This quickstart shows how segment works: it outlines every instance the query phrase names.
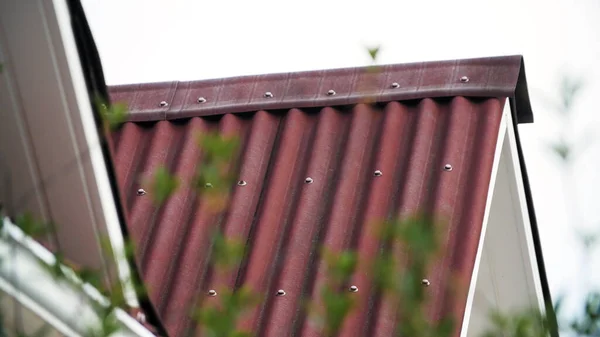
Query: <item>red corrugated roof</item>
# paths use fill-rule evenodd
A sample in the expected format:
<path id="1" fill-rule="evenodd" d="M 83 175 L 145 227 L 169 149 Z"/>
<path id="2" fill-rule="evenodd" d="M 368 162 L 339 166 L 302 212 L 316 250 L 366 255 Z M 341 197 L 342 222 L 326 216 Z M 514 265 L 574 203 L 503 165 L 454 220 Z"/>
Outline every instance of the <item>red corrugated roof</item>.
<path id="1" fill-rule="evenodd" d="M 317 336 L 317 332 L 302 311 L 304 297 L 316 298 L 325 273 L 317 250 L 321 244 L 332 249 L 356 248 L 362 258 L 378 254 L 381 244 L 366 227 L 372 220 L 410 213 L 428 207 L 447 218 L 450 225 L 443 238 L 443 252 L 428 274 L 428 312 L 434 321 L 449 313 L 461 322 L 482 223 L 497 138 L 505 97 L 515 98 L 520 121 L 532 122 L 521 57 L 492 58 L 384 66 L 374 73 L 362 68 L 245 77 L 216 80 L 118 86 L 111 88 L 112 100 L 130 103 L 130 121 L 111 136 L 118 181 L 128 213 L 128 229 L 137 246 L 137 261 L 150 292 L 150 297 L 171 336 L 183 336 L 192 326 L 187 316 L 195 302 L 210 289 L 247 284 L 267 298 L 264 304 L 250 314 L 242 324 L 263 336 Z M 247 185 L 233 187 L 231 202 L 224 216 L 216 218 L 206 211 L 207 205 L 184 183 L 191 180 L 201 155 L 194 134 L 211 130 L 240 136 L 242 143 L 239 176 Z M 391 336 L 396 325 L 393 306 L 374 291 L 364 266 L 360 265 L 351 283 L 357 286 L 358 305 L 344 325 L 342 336 Z M 210 230 L 216 223 L 226 235 L 247 239 L 247 259 L 234 274 L 214 273 L 208 260 Z M 148 197 L 136 197 L 136 192 L 160 165 L 165 165 L 184 180 L 182 187 L 158 209 Z M 446 290 L 450 279 L 457 280 L 462 291 L 450 295 Z M 360 104 L 365 97 L 375 98 L 377 104 Z M 285 289 L 286 296 L 275 296 L 277 289 Z M 452 165 L 452 171 L 444 170 L 446 164 Z M 311 184 L 304 183 L 307 177 L 313 178 Z"/>

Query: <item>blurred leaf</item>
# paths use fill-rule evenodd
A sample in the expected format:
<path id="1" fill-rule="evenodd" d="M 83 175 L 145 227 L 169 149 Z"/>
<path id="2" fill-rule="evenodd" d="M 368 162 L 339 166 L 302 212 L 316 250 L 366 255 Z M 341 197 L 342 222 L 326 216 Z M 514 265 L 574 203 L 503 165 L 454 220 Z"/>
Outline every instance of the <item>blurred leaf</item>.
<path id="1" fill-rule="evenodd" d="M 127 121 L 128 115 L 128 106 L 124 103 L 113 103 L 111 104 L 105 101 L 100 98 L 96 98 L 96 106 L 100 114 L 102 119 L 111 130 L 117 129 L 120 126 Z"/>
<path id="2" fill-rule="evenodd" d="M 375 46 L 377 47 L 369 48 L 368 47 L 368 52 L 370 56 L 373 61 L 376 61 L 378 54 L 380 50 L 380 46 Z"/>
<path id="3" fill-rule="evenodd" d="M 87 268 L 83 268 L 83 269 L 78 272 L 77 271 L 78 276 L 84 283 L 88 283 L 97 289 L 101 289 L 103 287 L 102 282 L 102 273 L 99 271 L 94 270 Z"/>
<path id="4" fill-rule="evenodd" d="M 376 258 L 372 265 L 373 271 L 373 278 L 377 287 L 385 291 L 397 289 L 397 281 L 398 273 L 396 269 L 397 264 L 396 260 L 392 254 L 383 254 Z"/>
<path id="5" fill-rule="evenodd" d="M 547 319 L 536 309 L 529 309 L 506 314 L 495 310 L 491 311 L 489 316 L 492 326 L 481 336 L 488 337 L 501 337 L 505 336 L 526 337 L 547 337 L 549 333 L 549 325 Z"/>
<path id="6" fill-rule="evenodd" d="M 191 317 L 198 322 L 204 332 L 207 336 L 220 337 L 245 336 L 251 336 L 251 333 L 237 330 L 236 323 L 241 314 L 259 302 L 260 298 L 251 292 L 249 288 L 244 286 L 234 292 L 226 290 L 220 290 L 218 298 L 220 301 L 219 305 L 207 305 L 197 310 Z"/>
<path id="7" fill-rule="evenodd" d="M 436 229 L 437 229 L 433 222 L 429 218 L 418 215 L 416 216 L 408 217 L 407 219 L 399 221 L 394 225 L 398 227 L 397 233 L 398 237 L 406 244 L 411 254 L 412 258 L 419 257 L 425 258 L 429 256 L 433 255 L 437 252 L 438 244 Z"/>
<path id="8" fill-rule="evenodd" d="M 588 296 L 585 307 L 586 307 L 585 314 L 591 318 L 596 319 L 600 317 L 600 294 L 598 293 L 593 293 L 589 295 Z"/>
<path id="9" fill-rule="evenodd" d="M 322 307 L 315 302 L 310 306 L 314 309 L 314 322 L 323 327 L 325 336 L 335 336 L 338 332 L 347 316 L 354 305 L 355 297 L 349 290 L 347 286 L 347 282 L 355 271 L 357 264 L 357 256 L 356 252 L 348 250 L 339 252 L 334 252 L 323 247 L 321 253 L 326 265 L 326 283 L 320 291 L 320 299 L 322 303 Z"/>
<path id="10" fill-rule="evenodd" d="M 332 252 L 323 247 L 322 251 L 322 255 L 326 263 L 328 276 L 329 279 L 334 282 L 341 282 L 347 278 L 351 276 L 355 269 L 357 264 L 357 254 L 353 251 Z"/>
<path id="11" fill-rule="evenodd" d="M 335 290 L 329 287 L 324 287 L 321 293 L 321 297 L 324 305 L 324 314 L 325 332 L 326 336 L 335 336 L 341 328 L 345 318 L 350 312 L 354 305 L 354 297 L 346 290 Z"/>
<path id="12" fill-rule="evenodd" d="M 97 326 L 93 326 L 88 329 L 88 336 L 93 337 L 108 337 L 115 333 L 121 329 L 121 327 L 114 313 L 114 310 L 110 309 L 106 309 L 101 316 L 101 321 Z"/>
<path id="13" fill-rule="evenodd" d="M 55 254 L 55 260 L 53 264 L 48 266 L 45 262 L 41 262 L 42 267 L 46 269 L 52 276 L 55 280 L 63 279 L 67 278 L 63 271 L 62 267 L 64 264 L 64 259 L 63 255 L 59 252 Z"/>
<path id="14" fill-rule="evenodd" d="M 215 160 L 231 160 L 239 147 L 240 143 L 238 136 L 228 136 L 226 137 L 216 132 L 211 132 L 209 133 L 199 135 L 199 143 L 200 147 L 204 152 L 204 160 L 209 162 Z"/>
<path id="15" fill-rule="evenodd" d="M 582 232 L 584 231 L 578 230 L 580 231 L 576 231 L 578 238 L 581 242 L 583 244 L 584 248 L 588 250 L 594 246 L 595 246 L 598 240 L 598 233 Z"/>
<path id="16" fill-rule="evenodd" d="M 218 266 L 225 267 L 234 267 L 240 264 L 244 254 L 245 245 L 243 241 L 230 238 L 226 238 L 222 233 L 218 233 L 214 236 L 213 243 L 213 259 Z"/>
<path id="17" fill-rule="evenodd" d="M 224 172 L 220 171 L 216 165 L 203 164 L 199 166 L 196 180 L 195 181 L 196 188 L 200 194 L 211 193 L 216 193 L 215 191 L 222 190 L 225 186 L 221 178 Z M 225 187 L 228 188 L 229 186 Z"/>
<path id="18" fill-rule="evenodd" d="M 0 74 L 2 74 L 4 70 L 4 64 L 2 63 L 0 63 Z"/>
<path id="19" fill-rule="evenodd" d="M 453 319 L 450 317 L 444 317 L 438 324 L 436 328 L 435 335 L 436 336 L 442 337 L 446 337 L 451 336 L 454 329 L 455 328 Z"/>
<path id="20" fill-rule="evenodd" d="M 169 171 L 164 167 L 159 167 L 155 172 L 153 180 L 152 191 L 152 197 L 154 201 L 157 205 L 161 205 L 175 192 L 179 185 L 179 182 L 177 178 L 169 173 Z"/>
<path id="21" fill-rule="evenodd" d="M 573 331 L 583 336 L 600 336 L 600 294 L 596 292 L 588 294 L 584 304 L 584 310 L 582 316 L 578 318 L 571 322 L 570 326 Z"/>
<path id="22" fill-rule="evenodd" d="M 49 229 L 47 225 L 35 219 L 31 213 L 25 213 L 18 216 L 15 221 L 15 225 L 21 229 L 25 234 L 31 237 L 36 239 L 43 235 L 48 233 Z"/>
<path id="23" fill-rule="evenodd" d="M 561 112 L 566 115 L 572 110 L 573 103 L 583 87 L 584 87 L 584 82 L 581 78 L 565 76 L 561 79 L 560 86 L 560 94 L 562 102 Z"/>
<path id="24" fill-rule="evenodd" d="M 570 159 L 571 152 L 571 148 L 569 144 L 567 144 L 565 140 L 560 140 L 555 143 L 551 145 L 551 148 L 554 154 L 555 154 L 564 162 L 568 162 Z"/>

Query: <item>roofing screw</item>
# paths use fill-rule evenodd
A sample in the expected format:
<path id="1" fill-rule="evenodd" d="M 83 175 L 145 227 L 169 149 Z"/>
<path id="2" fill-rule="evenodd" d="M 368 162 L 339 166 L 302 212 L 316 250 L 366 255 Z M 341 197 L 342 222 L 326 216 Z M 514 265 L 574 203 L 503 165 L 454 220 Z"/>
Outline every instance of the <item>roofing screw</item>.
<path id="1" fill-rule="evenodd" d="M 202 97 L 199 97 L 197 101 L 199 102 L 197 103 L 205 103 L 207 101 L 206 98 Z"/>
<path id="2" fill-rule="evenodd" d="M 273 98 L 273 94 L 270 92 L 266 92 L 264 95 L 265 98 Z"/>
<path id="3" fill-rule="evenodd" d="M 308 176 L 305 180 L 306 185 L 307 184 L 309 184 L 313 183 L 313 179 L 309 177 Z"/>
<path id="4" fill-rule="evenodd" d="M 276 295 L 279 296 L 285 296 L 286 292 L 283 290 L 281 289 L 277 291 Z"/>
<path id="5" fill-rule="evenodd" d="M 142 196 L 146 194 L 146 191 L 145 190 L 140 188 L 140 189 L 137 190 L 137 194 L 138 196 Z"/>
<path id="6" fill-rule="evenodd" d="M 350 286 L 349 290 L 352 292 L 356 292 L 358 291 L 358 287 L 354 285 Z"/>
<path id="7" fill-rule="evenodd" d="M 333 90 L 329 90 L 327 93 L 327 95 L 331 96 L 336 95 L 336 92 Z"/>
<path id="8" fill-rule="evenodd" d="M 460 81 L 464 83 L 469 82 L 469 78 L 466 76 L 462 76 L 460 79 Z"/>
<path id="9" fill-rule="evenodd" d="M 214 186 L 210 183 L 206 183 L 205 186 L 207 188 L 211 188 Z"/>
<path id="10" fill-rule="evenodd" d="M 447 171 L 452 171 L 453 167 L 452 169 L 452 165 L 448 164 L 447 163 L 444 167 L 444 170 Z"/>
<path id="11" fill-rule="evenodd" d="M 140 323 L 144 323 L 146 322 L 146 318 L 144 313 L 140 312 L 138 312 L 136 316 L 136 318 Z"/>
<path id="12" fill-rule="evenodd" d="M 374 176 L 378 177 L 381 176 L 382 176 L 382 171 L 378 170 L 374 171 Z"/>
<path id="13" fill-rule="evenodd" d="M 216 296 L 217 294 L 216 290 L 211 289 L 211 290 L 208 291 L 208 295 L 212 297 Z"/>
<path id="14" fill-rule="evenodd" d="M 169 104 L 165 101 L 161 101 L 159 105 L 162 107 L 167 107 L 168 105 Z"/>
<path id="15" fill-rule="evenodd" d="M 238 181 L 238 186 L 245 186 L 247 185 L 246 181 L 242 180 Z"/>
<path id="16" fill-rule="evenodd" d="M 423 279 L 422 282 L 423 285 L 428 286 L 430 285 L 430 281 L 427 279 Z"/>
<path id="17" fill-rule="evenodd" d="M 400 87 L 399 83 L 395 82 L 391 84 L 391 87 L 394 88 L 398 88 Z"/>

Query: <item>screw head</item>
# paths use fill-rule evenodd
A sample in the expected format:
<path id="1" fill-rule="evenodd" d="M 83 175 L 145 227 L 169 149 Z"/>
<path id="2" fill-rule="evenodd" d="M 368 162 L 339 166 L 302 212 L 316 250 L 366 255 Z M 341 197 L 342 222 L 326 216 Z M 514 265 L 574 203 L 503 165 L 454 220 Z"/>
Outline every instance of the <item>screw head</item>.
<path id="1" fill-rule="evenodd" d="M 138 196 L 142 196 L 146 194 L 146 191 L 144 189 L 140 188 L 141 189 L 138 189 L 136 193 L 137 193 Z"/>
<path id="2" fill-rule="evenodd" d="M 212 297 L 216 296 L 217 294 L 216 290 L 212 289 L 208 291 L 208 295 Z"/>
<path id="3" fill-rule="evenodd" d="M 265 92 L 264 97 L 267 98 L 272 98 L 274 97 L 272 93 L 270 92 Z"/>
<path id="4" fill-rule="evenodd" d="M 247 184 L 247 182 L 243 180 L 239 180 L 241 181 L 238 181 L 237 185 L 240 186 L 246 186 Z"/>
<path id="5" fill-rule="evenodd" d="M 159 107 L 167 107 L 168 105 L 169 104 L 165 101 L 161 101 L 159 105 L 161 106 Z"/>
<path id="6" fill-rule="evenodd" d="M 430 281 L 427 279 L 423 279 L 422 282 L 423 285 L 428 286 L 430 285 Z"/>
<path id="7" fill-rule="evenodd" d="M 282 289 L 279 289 L 276 294 L 278 296 L 285 296 L 286 292 Z"/>
<path id="8" fill-rule="evenodd" d="M 469 78 L 466 76 L 462 76 L 460 79 L 460 81 L 464 83 L 469 82 Z"/>
<path id="9" fill-rule="evenodd" d="M 197 102 L 201 104 L 201 103 L 205 103 L 207 101 L 206 98 L 202 97 L 199 97 L 197 101 Z"/>
<path id="10" fill-rule="evenodd" d="M 140 312 L 138 312 L 136 316 L 136 319 L 141 323 L 145 323 L 146 321 L 146 317 L 144 313 Z"/>
<path id="11" fill-rule="evenodd" d="M 305 178 L 305 183 L 308 184 L 309 184 L 313 183 L 313 179 L 309 177 Z"/>
<path id="12" fill-rule="evenodd" d="M 358 291 L 358 287 L 354 285 L 350 286 L 349 290 L 352 292 L 356 292 Z"/>
<path id="13" fill-rule="evenodd" d="M 211 188 L 214 186 L 210 183 L 206 183 L 205 186 L 207 188 Z"/>
<path id="14" fill-rule="evenodd" d="M 336 95 L 336 92 L 333 90 L 329 90 L 327 93 L 327 95 L 331 96 Z"/>
<path id="15" fill-rule="evenodd" d="M 391 87 L 395 89 L 400 87 L 399 83 L 395 82 L 391 84 Z"/>
<path id="16" fill-rule="evenodd" d="M 382 171 L 378 170 L 374 171 L 374 176 L 378 177 L 381 176 L 382 176 Z"/>
<path id="17" fill-rule="evenodd" d="M 446 171 L 452 171 L 453 167 L 452 169 L 452 165 L 448 164 L 445 164 L 444 169 Z"/>

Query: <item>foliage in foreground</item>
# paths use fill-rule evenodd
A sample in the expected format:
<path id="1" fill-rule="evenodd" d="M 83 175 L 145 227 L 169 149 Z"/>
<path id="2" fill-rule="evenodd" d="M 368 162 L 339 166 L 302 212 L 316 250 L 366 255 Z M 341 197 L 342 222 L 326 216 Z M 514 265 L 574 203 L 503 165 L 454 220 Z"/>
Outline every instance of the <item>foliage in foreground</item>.
<path id="1" fill-rule="evenodd" d="M 377 290 L 391 300 L 398 309 L 398 336 L 447 337 L 454 331 L 454 323 L 449 318 L 434 324 L 429 322 L 423 309 L 426 299 L 424 277 L 428 266 L 438 247 L 436 225 L 429 216 L 416 216 L 406 219 L 392 219 L 379 223 L 381 240 L 389 243 L 388 250 L 369 263 L 371 267 L 370 274 Z M 348 285 L 349 280 L 355 272 L 359 262 L 355 251 L 349 250 L 334 252 L 322 248 L 321 253 L 326 265 L 326 282 L 320 291 L 320 298 L 310 306 L 313 321 L 321 328 L 324 337 L 337 336 L 356 304 Z M 197 163 L 198 171 L 190 185 L 212 205 L 210 211 L 219 214 L 225 210 L 235 175 L 235 168 L 232 163 L 239 149 L 239 140 L 234 137 L 224 137 L 216 133 L 209 133 L 198 136 L 198 142 L 204 157 Z M 244 312 L 264 300 L 245 286 L 233 291 L 219 289 L 218 301 L 202 301 L 191 316 L 208 337 L 242 337 L 251 336 L 250 332 L 237 330 L 237 322 Z M 527 310 L 514 313 L 491 312 L 490 317 L 491 328 L 480 337 L 537 337 L 548 336 L 556 321 L 552 321 L 537 310 Z M 84 283 L 88 283 L 101 290 L 110 299 L 110 306 L 97 306 L 102 318 L 100 324 L 89 328 L 89 336 L 106 337 L 120 329 L 113 309 L 125 306 L 123 293 L 119 286 L 106 289 L 101 272 L 77 268 L 73 273 Z M 573 336 L 600 336 L 600 293 L 591 293 L 585 303 L 583 315 L 562 326 Z M 225 237 L 215 228 L 211 256 L 215 268 L 228 269 L 238 267 L 244 256 L 244 243 Z M 151 184 L 151 197 L 159 207 L 181 187 L 181 181 L 166 168 L 160 167 L 153 173 Z M 127 118 L 127 107 L 120 104 L 109 105 L 97 102 L 107 130 L 118 128 Z M 54 227 L 40 223 L 27 213 L 16 218 L 16 224 L 27 234 L 35 238 L 45 235 L 45 230 Z M 562 115 L 567 116 L 581 87 L 580 83 L 565 81 L 563 87 L 564 95 L 559 107 Z M 562 136 L 550 146 L 555 155 L 566 165 L 574 159 L 573 144 Z M 67 263 L 60 254 L 56 254 L 56 264 L 46 267 L 56 279 L 71 282 L 63 267 Z M 398 259 L 398 254 L 391 254 L 399 244 L 410 258 L 404 263 Z M 381 48 L 377 47 L 367 50 L 374 62 Z M 139 295 L 146 291 L 139 281 L 132 280 Z M 124 252 L 130 260 L 133 253 L 132 244 L 128 243 Z M 47 326 L 35 333 L 36 337 L 44 335 L 48 332 Z M 108 254 L 116 255 L 107 244 L 103 244 Z M 377 71 L 377 67 L 369 67 L 373 71 Z"/>

